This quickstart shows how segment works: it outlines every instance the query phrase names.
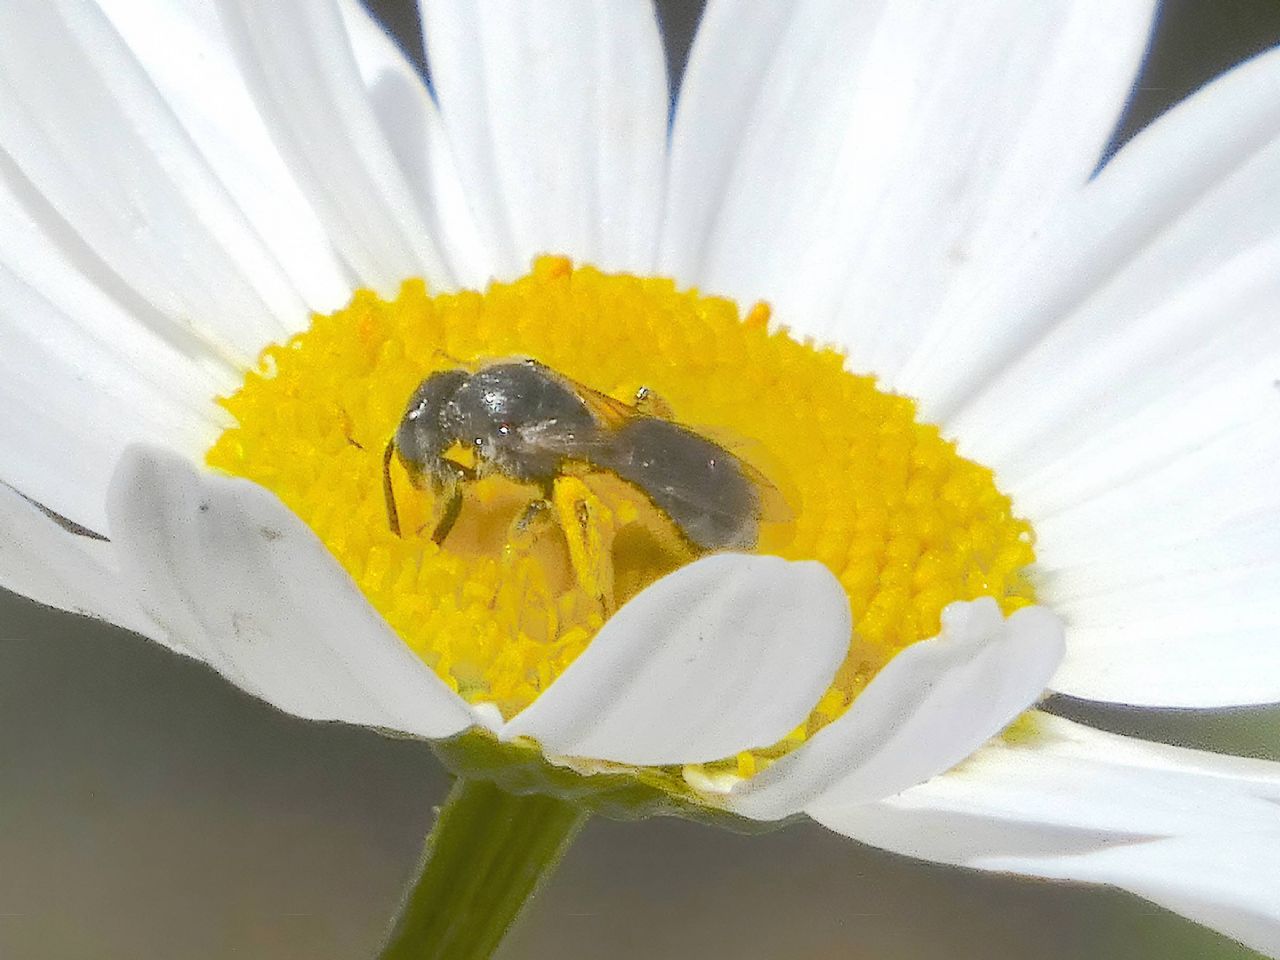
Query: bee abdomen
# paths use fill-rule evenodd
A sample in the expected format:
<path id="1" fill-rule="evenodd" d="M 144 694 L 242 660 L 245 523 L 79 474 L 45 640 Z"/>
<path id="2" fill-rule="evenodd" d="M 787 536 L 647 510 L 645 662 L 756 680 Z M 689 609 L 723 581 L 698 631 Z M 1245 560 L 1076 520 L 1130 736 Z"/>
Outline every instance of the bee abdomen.
<path id="1" fill-rule="evenodd" d="M 608 463 L 601 464 L 643 491 L 676 524 L 691 543 L 704 550 L 749 549 L 755 545 L 758 535 L 760 504 L 758 492 L 737 458 L 719 445 L 671 421 L 643 416 L 622 426 L 615 435 Z"/>

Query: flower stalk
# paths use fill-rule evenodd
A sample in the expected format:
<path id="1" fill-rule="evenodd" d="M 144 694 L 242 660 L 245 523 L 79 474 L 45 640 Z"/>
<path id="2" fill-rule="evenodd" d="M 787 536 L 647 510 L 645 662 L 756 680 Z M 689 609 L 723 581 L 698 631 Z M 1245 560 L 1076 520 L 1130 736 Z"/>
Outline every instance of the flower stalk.
<path id="1" fill-rule="evenodd" d="M 558 864 L 589 814 L 581 805 L 542 794 L 513 795 L 489 781 L 458 777 L 425 844 L 418 875 L 407 893 L 389 940 L 378 957 L 382 960 L 484 960 L 492 955 L 530 900 Z"/>

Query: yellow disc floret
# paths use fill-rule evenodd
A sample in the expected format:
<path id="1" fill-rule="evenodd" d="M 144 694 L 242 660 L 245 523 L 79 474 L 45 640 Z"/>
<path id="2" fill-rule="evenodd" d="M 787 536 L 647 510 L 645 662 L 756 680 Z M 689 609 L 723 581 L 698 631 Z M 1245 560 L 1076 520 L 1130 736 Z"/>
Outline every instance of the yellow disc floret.
<path id="1" fill-rule="evenodd" d="M 912 400 L 880 391 L 871 377 L 849 374 L 844 356 L 770 328 L 768 308 L 758 304 L 743 318 L 732 301 L 677 289 L 669 279 L 611 275 L 547 256 L 517 282 L 492 284 L 487 291 L 430 295 L 421 281 L 407 281 L 394 302 L 360 290 L 346 309 L 313 319 L 310 329 L 266 350 L 238 393 L 220 401 L 237 421 L 208 452 L 208 464 L 267 486 L 312 528 L 404 641 L 468 701 L 494 703 L 508 718 L 534 700 L 582 651 L 613 609 L 649 583 L 697 555 L 644 493 L 604 471 L 584 470 L 559 478 L 547 510 L 531 517 L 526 507 L 539 494 L 496 476 L 468 484 L 457 525 L 440 545 L 428 535 L 433 497 L 396 463 L 391 477 L 403 535 L 390 530 L 383 495 L 382 455 L 415 388 L 431 373 L 512 358 L 532 358 L 573 380 L 629 405 L 646 396 L 648 408 L 724 445 L 774 484 L 790 509 L 785 517 L 764 517 L 756 552 L 821 561 L 840 579 L 850 598 L 855 627 L 847 660 L 811 717 L 786 743 L 742 755 L 733 761 L 744 776 L 839 715 L 881 666 L 903 647 L 937 634 L 941 610 L 953 601 L 992 595 L 1009 611 L 1033 599 L 1023 571 L 1033 558 L 1031 530 L 996 486 L 990 470 L 961 457 L 935 427 L 918 422 Z"/>

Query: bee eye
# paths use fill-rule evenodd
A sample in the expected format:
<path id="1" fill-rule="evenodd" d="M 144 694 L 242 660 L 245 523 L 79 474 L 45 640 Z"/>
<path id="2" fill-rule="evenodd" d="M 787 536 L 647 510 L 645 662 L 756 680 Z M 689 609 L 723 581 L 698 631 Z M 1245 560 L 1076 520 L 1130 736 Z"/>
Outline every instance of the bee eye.
<path id="1" fill-rule="evenodd" d="M 478 447 L 483 446 L 483 438 L 477 437 L 473 439 L 474 445 Z"/>

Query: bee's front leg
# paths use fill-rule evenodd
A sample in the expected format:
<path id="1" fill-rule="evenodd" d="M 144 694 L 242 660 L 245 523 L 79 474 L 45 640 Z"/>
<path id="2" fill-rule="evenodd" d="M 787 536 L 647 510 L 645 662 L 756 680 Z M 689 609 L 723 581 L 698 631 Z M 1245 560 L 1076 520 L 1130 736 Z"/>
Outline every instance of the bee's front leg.
<path id="1" fill-rule="evenodd" d="M 475 479 L 475 472 L 451 460 L 443 459 L 431 471 L 432 486 L 438 504 L 443 503 L 431 537 L 435 543 L 442 544 L 455 524 L 460 514 L 463 502 L 463 492 L 464 484 Z"/>

